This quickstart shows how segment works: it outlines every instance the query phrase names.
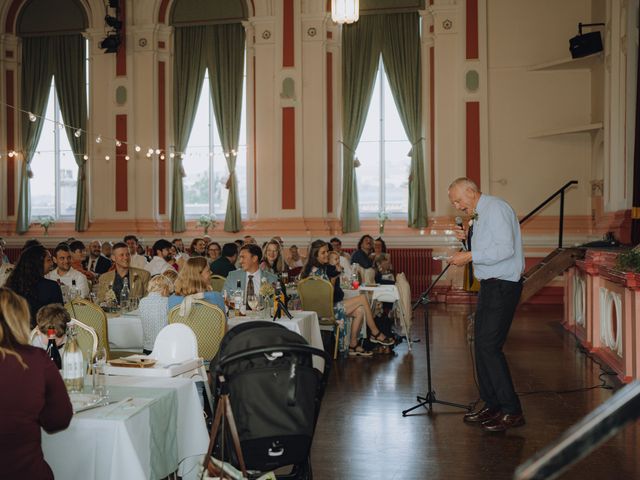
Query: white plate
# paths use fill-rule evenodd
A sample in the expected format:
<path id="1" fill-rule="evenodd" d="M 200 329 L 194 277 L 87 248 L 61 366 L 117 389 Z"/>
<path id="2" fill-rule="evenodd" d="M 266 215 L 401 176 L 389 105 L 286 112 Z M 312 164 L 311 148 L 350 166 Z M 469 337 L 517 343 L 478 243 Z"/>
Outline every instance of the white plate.
<path id="1" fill-rule="evenodd" d="M 84 393 L 74 393 L 69 394 L 73 409 L 74 413 L 77 413 L 89 407 L 93 406 L 97 404 L 101 401 L 101 397 L 99 395 Z"/>

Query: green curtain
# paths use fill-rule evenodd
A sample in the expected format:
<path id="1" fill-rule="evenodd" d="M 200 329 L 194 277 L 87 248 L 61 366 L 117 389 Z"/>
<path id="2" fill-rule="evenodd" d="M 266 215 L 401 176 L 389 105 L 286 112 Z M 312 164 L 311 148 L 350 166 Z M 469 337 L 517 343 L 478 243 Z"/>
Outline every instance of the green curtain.
<path id="1" fill-rule="evenodd" d="M 244 65 L 245 32 L 241 23 L 210 26 L 211 40 L 207 43 L 210 50 L 206 56 L 209 70 L 210 86 L 217 126 L 223 149 L 228 155 L 226 159 L 230 177 L 228 182 L 229 192 L 224 226 L 224 230 L 228 232 L 238 232 L 241 228 L 241 215 L 237 181 L 235 171 L 241 121 Z"/>
<path id="2" fill-rule="evenodd" d="M 359 142 L 366 119 L 370 102 L 381 49 L 383 36 L 381 15 L 362 16 L 359 21 L 351 25 L 344 25 L 342 35 L 342 94 L 343 102 L 342 106 L 343 120 L 342 136 L 343 150 L 343 180 L 341 217 L 343 233 L 355 232 L 360 230 L 356 174 L 354 167 L 355 150 Z"/>
<path id="3" fill-rule="evenodd" d="M 201 91 L 205 70 L 204 52 L 206 51 L 207 27 L 203 26 L 175 27 L 174 88 L 173 110 L 174 114 L 174 138 L 176 154 L 173 163 L 173 182 L 171 214 L 171 226 L 173 232 L 182 232 L 186 230 L 184 209 L 184 196 L 182 160 L 180 156 L 186 148 L 197 110 L 198 102 Z"/>
<path id="4" fill-rule="evenodd" d="M 411 170 L 409 182 L 408 225 L 416 229 L 427 226 L 427 207 L 422 129 L 421 61 L 420 44 L 420 20 L 417 13 L 385 14 L 383 21 L 384 39 L 382 43 L 382 57 L 391 90 L 403 125 L 408 138 L 412 145 L 410 153 L 411 159 Z"/>
<path id="5" fill-rule="evenodd" d="M 28 231 L 30 223 L 30 164 L 42 130 L 44 122 L 42 118 L 47 103 L 52 74 L 51 67 L 51 58 L 48 47 L 51 37 L 31 37 L 23 39 L 22 46 L 21 109 L 36 115 L 36 120 L 31 122 L 28 115 L 20 113 L 21 125 L 21 138 L 23 158 L 20 179 L 18 207 L 16 227 L 17 233 L 22 234 Z"/>
<path id="6" fill-rule="evenodd" d="M 84 156 L 86 152 L 87 135 L 74 136 L 75 130 L 79 128 L 86 133 L 87 114 L 86 95 L 85 40 L 81 34 L 68 35 L 51 37 L 49 45 L 53 62 L 53 73 L 61 111 L 65 124 L 72 127 L 66 127 L 66 133 L 78 167 L 75 224 L 75 231 L 85 231 L 88 226 L 86 163 Z"/>

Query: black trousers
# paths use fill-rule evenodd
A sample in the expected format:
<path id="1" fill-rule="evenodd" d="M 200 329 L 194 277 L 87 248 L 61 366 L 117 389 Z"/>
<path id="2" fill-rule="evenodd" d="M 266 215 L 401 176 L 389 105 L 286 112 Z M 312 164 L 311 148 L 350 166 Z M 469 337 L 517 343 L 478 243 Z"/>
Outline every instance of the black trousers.
<path id="1" fill-rule="evenodd" d="M 481 281 L 474 328 L 476 364 L 476 368 L 481 398 L 488 407 L 501 410 L 504 414 L 518 414 L 522 412 L 519 398 L 515 392 L 509 368 L 504 354 L 502 350 L 512 323 L 513 317 L 520 298 L 523 283 L 492 279 Z"/>

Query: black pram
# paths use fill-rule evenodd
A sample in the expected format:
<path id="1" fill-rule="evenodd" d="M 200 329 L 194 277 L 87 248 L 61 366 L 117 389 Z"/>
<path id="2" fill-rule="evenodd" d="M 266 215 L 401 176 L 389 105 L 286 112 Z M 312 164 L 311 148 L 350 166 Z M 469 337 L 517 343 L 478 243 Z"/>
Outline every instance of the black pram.
<path id="1" fill-rule="evenodd" d="M 216 405 L 227 392 L 235 422 L 247 471 L 262 472 L 274 470 L 287 465 L 294 466 L 289 474 L 278 478 L 311 478 L 310 449 L 322 399 L 329 375 L 330 358 L 324 351 L 310 347 L 302 336 L 277 323 L 261 321 L 248 321 L 231 329 L 222 340 L 219 351 L 211 363 L 211 373 L 215 372 L 213 389 Z M 214 452 L 217 457 L 224 455 L 226 461 L 238 466 L 238 460 L 232 453 L 232 442 L 229 436 L 224 436 L 225 453 L 220 452 L 224 437 L 218 433 L 215 440 Z M 325 365 L 322 372 L 314 367 L 314 356 L 316 365 Z"/>

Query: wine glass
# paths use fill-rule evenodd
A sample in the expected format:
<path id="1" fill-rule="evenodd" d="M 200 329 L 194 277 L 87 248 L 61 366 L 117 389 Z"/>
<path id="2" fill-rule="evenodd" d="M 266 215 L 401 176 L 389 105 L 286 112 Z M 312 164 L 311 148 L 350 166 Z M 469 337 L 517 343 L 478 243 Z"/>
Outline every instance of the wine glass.
<path id="1" fill-rule="evenodd" d="M 254 313 L 257 309 L 259 301 L 257 296 L 253 294 L 247 296 L 247 304 L 251 309 Z"/>

